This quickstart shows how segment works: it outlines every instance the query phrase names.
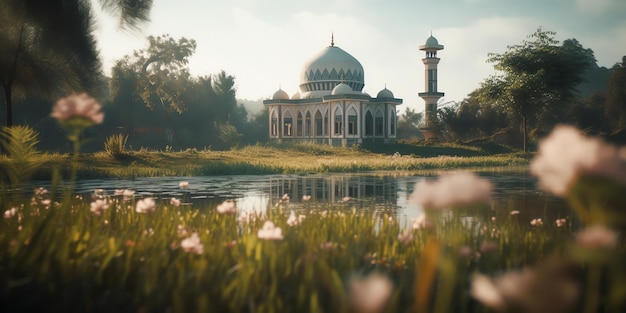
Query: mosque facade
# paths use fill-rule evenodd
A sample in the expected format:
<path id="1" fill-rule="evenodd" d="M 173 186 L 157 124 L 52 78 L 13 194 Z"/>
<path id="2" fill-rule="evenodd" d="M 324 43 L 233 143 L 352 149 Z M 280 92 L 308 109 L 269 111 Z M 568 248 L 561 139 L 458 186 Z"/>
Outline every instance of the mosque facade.
<path id="1" fill-rule="evenodd" d="M 373 97 L 363 91 L 364 85 L 364 68 L 358 60 L 342 49 L 334 45 L 334 40 L 331 39 L 331 44 L 316 54 L 305 63 L 301 71 L 299 91 L 291 96 L 281 89 L 275 92 L 271 98 L 263 101 L 269 116 L 269 139 L 276 142 L 310 142 L 335 146 L 347 146 L 368 143 L 395 143 L 397 130 L 397 106 L 402 104 L 402 99 L 396 98 L 386 86 Z"/>

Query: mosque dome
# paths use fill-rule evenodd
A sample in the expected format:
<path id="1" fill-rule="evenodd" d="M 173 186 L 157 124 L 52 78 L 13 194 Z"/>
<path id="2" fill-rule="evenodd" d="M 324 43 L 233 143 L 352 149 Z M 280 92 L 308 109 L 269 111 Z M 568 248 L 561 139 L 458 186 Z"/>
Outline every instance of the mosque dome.
<path id="1" fill-rule="evenodd" d="M 363 67 L 357 59 L 342 49 L 336 46 L 331 41 L 331 45 L 321 50 L 307 61 L 302 68 L 300 80 L 300 90 L 303 94 L 303 97 L 317 97 L 331 94 L 334 87 L 341 83 L 347 84 L 353 91 L 360 92 L 364 86 L 364 72 Z"/>
<path id="2" fill-rule="evenodd" d="M 300 99 L 301 97 L 301 96 L 299 92 L 297 92 L 295 93 L 291 96 L 292 101 L 293 100 Z"/>
<path id="3" fill-rule="evenodd" d="M 377 98 L 394 98 L 394 96 L 392 92 L 388 89 L 386 87 L 377 93 Z"/>
<path id="4" fill-rule="evenodd" d="M 289 99 L 289 95 L 284 91 L 281 89 L 280 89 L 274 93 L 272 97 L 272 100 L 287 100 Z"/>
<path id="5" fill-rule="evenodd" d="M 344 83 L 340 83 L 332 89 L 331 94 L 332 95 L 336 95 L 353 94 L 354 92 L 352 88 L 348 85 Z"/>

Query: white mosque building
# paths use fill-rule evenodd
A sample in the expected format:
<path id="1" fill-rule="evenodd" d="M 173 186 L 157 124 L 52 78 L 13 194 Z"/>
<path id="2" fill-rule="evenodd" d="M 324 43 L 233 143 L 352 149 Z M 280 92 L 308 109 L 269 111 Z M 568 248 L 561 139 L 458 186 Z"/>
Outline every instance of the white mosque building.
<path id="1" fill-rule="evenodd" d="M 272 98 L 263 101 L 269 113 L 269 139 L 278 142 L 311 142 L 336 146 L 346 146 L 365 143 L 392 143 L 396 142 L 397 113 L 396 106 L 402 104 L 402 99 L 395 98 L 393 93 L 385 87 L 374 98 L 363 92 L 364 82 L 364 68 L 358 60 L 342 49 L 334 45 L 334 41 L 331 37 L 331 45 L 323 49 L 304 64 L 301 73 L 299 91 L 290 97 L 286 92 L 280 89 L 273 94 Z"/>

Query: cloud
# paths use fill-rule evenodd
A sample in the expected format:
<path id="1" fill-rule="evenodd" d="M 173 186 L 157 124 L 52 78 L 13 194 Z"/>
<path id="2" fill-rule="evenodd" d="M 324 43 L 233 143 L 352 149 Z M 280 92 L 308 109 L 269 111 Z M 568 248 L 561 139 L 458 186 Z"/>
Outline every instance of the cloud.
<path id="1" fill-rule="evenodd" d="M 621 0 L 577 0 L 576 4 L 579 11 L 585 13 L 597 14 L 597 15 L 614 11 L 618 10 L 622 11 L 626 9 L 626 4 Z"/>

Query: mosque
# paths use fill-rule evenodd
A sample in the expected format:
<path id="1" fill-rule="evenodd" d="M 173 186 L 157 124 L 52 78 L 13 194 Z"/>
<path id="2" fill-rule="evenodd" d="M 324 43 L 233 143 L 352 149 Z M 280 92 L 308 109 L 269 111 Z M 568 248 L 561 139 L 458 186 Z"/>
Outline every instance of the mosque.
<path id="1" fill-rule="evenodd" d="M 334 44 L 334 39 L 331 35 L 331 43 L 306 62 L 301 71 L 299 91 L 291 96 L 281 89 L 275 92 L 271 98 L 263 101 L 269 113 L 269 139 L 278 142 L 309 142 L 339 146 L 347 146 L 366 143 L 395 143 L 397 128 L 397 106 L 402 104 L 402 99 L 397 98 L 386 86 L 373 97 L 363 91 L 364 83 L 364 69 L 360 62 L 354 57 Z M 431 34 L 425 45 L 418 47 L 426 52 L 426 57 L 423 61 L 426 67 L 426 92 L 418 94 L 426 101 L 424 126 L 420 130 L 426 139 L 436 140 L 436 102 L 443 94 L 436 90 L 436 68 L 439 60 L 436 56 L 436 51 L 444 49 Z"/>

